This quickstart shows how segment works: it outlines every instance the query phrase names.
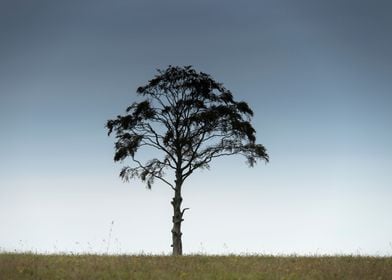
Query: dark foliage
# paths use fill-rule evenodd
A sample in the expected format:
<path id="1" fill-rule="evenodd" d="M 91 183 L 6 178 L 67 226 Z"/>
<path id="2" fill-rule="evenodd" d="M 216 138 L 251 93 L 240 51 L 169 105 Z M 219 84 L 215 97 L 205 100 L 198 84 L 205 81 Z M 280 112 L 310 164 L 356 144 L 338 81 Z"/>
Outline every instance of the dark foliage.
<path id="1" fill-rule="evenodd" d="M 137 93 L 146 99 L 141 102 L 133 104 L 126 109 L 127 114 L 107 122 L 108 134 L 115 133 L 116 139 L 114 161 L 121 161 L 128 157 L 132 158 L 136 166 L 130 167 L 124 167 L 120 175 L 125 180 L 136 177 L 146 182 L 149 189 L 156 177 L 174 188 L 173 184 L 164 179 L 164 170 L 168 168 L 181 175 L 182 182 L 198 168 L 206 168 L 213 159 L 218 157 L 237 154 L 242 155 L 246 158 L 249 165 L 253 166 L 259 159 L 268 161 L 268 155 L 264 146 L 256 143 L 255 130 L 250 123 L 253 112 L 246 102 L 235 102 L 232 93 L 205 73 L 195 71 L 191 66 L 181 67 L 170 66 L 165 70 L 158 70 L 158 74 L 146 85 L 137 89 Z M 162 159 L 155 158 L 145 163 L 141 162 L 134 157 L 138 149 L 145 146 L 162 151 L 164 155 Z"/>

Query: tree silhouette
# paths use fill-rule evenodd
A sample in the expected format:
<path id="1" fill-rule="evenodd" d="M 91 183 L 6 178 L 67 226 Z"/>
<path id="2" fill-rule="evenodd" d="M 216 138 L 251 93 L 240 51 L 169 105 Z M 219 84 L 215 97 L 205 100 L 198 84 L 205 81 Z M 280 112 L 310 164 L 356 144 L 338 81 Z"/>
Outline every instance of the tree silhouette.
<path id="1" fill-rule="evenodd" d="M 237 154 L 245 156 L 248 164 L 253 167 L 257 160 L 261 159 L 267 162 L 269 158 L 264 146 L 256 143 L 255 131 L 250 122 L 253 113 L 247 103 L 235 101 L 231 92 L 220 83 L 214 81 L 210 75 L 196 71 L 190 66 L 180 67 L 170 66 L 165 70 L 158 70 L 158 74 L 144 86 L 138 88 L 136 93 L 146 99 L 134 103 L 126 109 L 127 114 L 107 121 L 108 136 L 114 132 L 116 137 L 114 161 L 122 161 L 128 158 L 132 159 L 133 165 L 124 167 L 120 173 L 120 177 L 125 181 L 134 178 L 140 178 L 150 189 L 153 183 L 157 179 L 170 186 L 174 192 L 174 196 L 171 202 L 174 211 L 172 233 L 172 249 L 173 255 L 182 255 L 182 240 L 181 225 L 184 213 L 188 208 L 181 209 L 182 198 L 181 193 L 182 187 L 186 179 L 196 170 L 200 168 L 208 168 L 211 161 L 215 158 Z M 146 161 L 136 158 L 136 153 L 142 148 L 149 150 L 153 150 L 156 157 Z M 173 171 L 174 182 L 170 181 L 164 171 Z"/>

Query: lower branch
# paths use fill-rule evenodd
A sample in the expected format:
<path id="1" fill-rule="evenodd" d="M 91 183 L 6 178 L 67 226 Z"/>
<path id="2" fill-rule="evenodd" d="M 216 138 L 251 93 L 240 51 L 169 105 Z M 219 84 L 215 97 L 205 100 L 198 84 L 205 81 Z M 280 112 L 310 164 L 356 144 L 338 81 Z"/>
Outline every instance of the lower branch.
<path id="1" fill-rule="evenodd" d="M 190 210 L 190 208 L 184 208 L 181 212 L 181 218 L 183 216 L 185 211 L 188 210 Z"/>

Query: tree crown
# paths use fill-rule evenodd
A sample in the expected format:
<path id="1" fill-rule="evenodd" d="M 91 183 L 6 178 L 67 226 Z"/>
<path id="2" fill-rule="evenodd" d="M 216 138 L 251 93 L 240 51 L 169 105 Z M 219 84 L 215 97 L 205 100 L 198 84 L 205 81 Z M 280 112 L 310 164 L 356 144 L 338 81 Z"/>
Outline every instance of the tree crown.
<path id="1" fill-rule="evenodd" d="M 134 167 L 127 166 L 122 169 L 120 176 L 125 180 L 136 177 L 147 183 L 149 189 L 156 178 L 175 188 L 164 176 L 165 169 L 171 169 L 175 172 L 177 180 L 182 182 L 198 168 L 208 168 L 211 161 L 218 157 L 237 154 L 244 156 L 252 168 L 258 159 L 268 162 L 269 158 L 264 146 L 256 143 L 255 130 L 250 122 L 253 112 L 245 101 L 238 102 L 234 100 L 232 93 L 221 84 L 212 79 L 210 75 L 195 70 L 190 66 L 181 67 L 175 66 L 170 66 L 164 70 L 158 70 L 158 74 L 144 86 L 137 88 L 137 94 L 144 97 L 143 101 L 134 103 L 126 109 L 126 115 L 120 116 L 112 120 L 108 120 L 106 125 L 109 135 L 114 132 L 116 136 L 114 161 L 122 161 L 129 157 L 134 161 Z M 136 159 L 136 152 L 143 147 L 149 147 L 163 152 L 163 158 L 154 158 L 146 162 Z"/>

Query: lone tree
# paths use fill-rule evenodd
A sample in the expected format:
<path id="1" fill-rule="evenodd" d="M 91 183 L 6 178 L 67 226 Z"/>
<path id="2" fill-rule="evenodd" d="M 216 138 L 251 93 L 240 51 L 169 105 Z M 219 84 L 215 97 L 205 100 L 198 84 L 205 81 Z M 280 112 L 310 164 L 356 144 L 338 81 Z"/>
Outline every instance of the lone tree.
<path id="1" fill-rule="evenodd" d="M 170 186 L 174 192 L 174 196 L 171 202 L 174 211 L 172 233 L 172 255 L 182 255 L 181 225 L 183 220 L 184 212 L 190 208 L 181 209 L 182 198 L 181 193 L 182 187 L 185 181 L 195 170 L 209 167 L 209 163 L 215 158 L 237 154 L 245 156 L 250 168 L 260 159 L 268 162 L 268 155 L 264 146 L 256 143 L 255 131 L 250 122 L 253 113 L 247 103 L 235 101 L 231 92 L 207 74 L 195 71 L 191 66 L 181 67 L 170 66 L 165 70 L 158 70 L 158 74 L 144 86 L 137 88 L 138 95 L 145 97 L 143 101 L 134 103 L 125 110 L 127 114 L 107 121 L 108 136 L 114 132 L 116 137 L 114 161 L 122 161 L 128 158 L 132 159 L 133 165 L 124 167 L 120 173 L 120 177 L 125 181 L 134 178 L 140 178 L 150 190 L 153 182 L 157 179 Z M 154 150 L 155 157 L 147 161 L 135 157 L 140 148 Z M 173 176 L 165 177 L 165 171 L 172 171 Z M 169 179 L 174 177 L 174 182 Z"/>

